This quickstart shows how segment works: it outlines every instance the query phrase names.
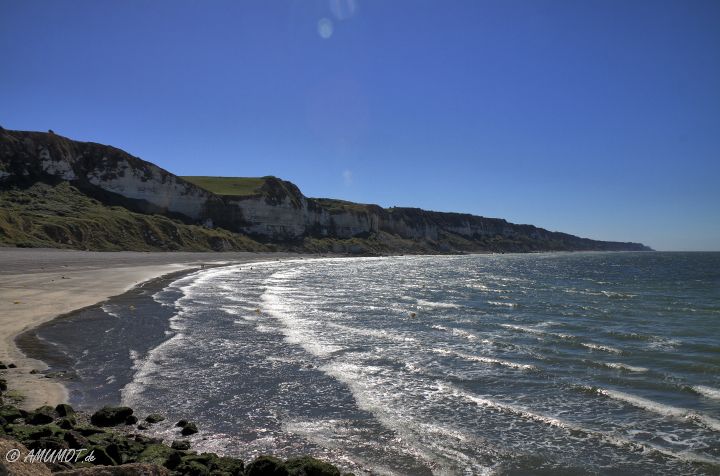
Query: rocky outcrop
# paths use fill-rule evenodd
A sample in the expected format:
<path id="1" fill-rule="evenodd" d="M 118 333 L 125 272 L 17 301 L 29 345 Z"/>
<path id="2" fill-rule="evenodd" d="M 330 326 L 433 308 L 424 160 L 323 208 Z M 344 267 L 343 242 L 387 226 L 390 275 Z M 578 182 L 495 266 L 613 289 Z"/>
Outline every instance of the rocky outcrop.
<path id="1" fill-rule="evenodd" d="M 559 250 L 649 250 L 642 244 L 597 241 L 546 230 L 530 225 L 516 225 L 501 219 L 480 217 L 467 214 L 433 212 L 411 208 L 385 208 L 330 199 L 306 198 L 294 184 L 272 177 L 265 177 L 263 185 L 257 192 L 242 196 L 216 195 L 159 167 L 111 146 L 75 141 L 50 133 L 11 131 L 0 129 L 0 187 L 40 181 L 66 181 L 90 196 L 106 204 L 123 206 L 135 212 L 163 214 L 189 223 L 215 226 L 250 236 L 260 241 L 285 244 L 300 243 L 307 238 L 326 239 L 374 239 L 392 253 L 395 238 L 419 243 L 422 251 L 536 251 Z"/>
<path id="2" fill-rule="evenodd" d="M 44 407 L 28 412 L 0 402 L 0 415 L 5 415 L 0 422 L 0 475 L 35 476 L 48 476 L 53 473 L 68 476 L 177 476 L 215 475 L 242 476 L 284 475 L 289 476 L 341 476 L 340 470 L 332 464 L 307 456 L 292 458 L 284 461 L 270 456 L 260 456 L 246 465 L 242 459 L 203 452 L 199 453 L 191 449 L 194 440 L 176 440 L 170 447 L 141 428 L 134 427 L 126 421 L 116 428 L 88 424 L 88 415 L 81 412 L 75 413 L 69 405 L 60 405 L 49 411 Z M 132 415 L 133 410 L 126 407 L 106 407 L 93 414 L 111 414 L 118 417 Z M 49 413 L 54 418 L 48 423 L 31 423 L 31 414 Z M 62 425 L 68 418 L 61 413 L 78 416 L 67 428 Z M 36 461 L 29 462 L 31 454 Z M 186 420 L 183 429 L 189 424 Z"/>
<path id="3" fill-rule="evenodd" d="M 173 214 L 195 220 L 201 220 L 207 216 L 214 203 L 219 201 L 217 197 L 152 164 L 113 147 L 94 143 L 74 141 L 51 133 L 28 132 L 0 130 L 0 181 L 33 181 L 40 179 L 69 181 L 85 191 L 111 201 L 114 197 L 117 202 L 142 211 Z"/>

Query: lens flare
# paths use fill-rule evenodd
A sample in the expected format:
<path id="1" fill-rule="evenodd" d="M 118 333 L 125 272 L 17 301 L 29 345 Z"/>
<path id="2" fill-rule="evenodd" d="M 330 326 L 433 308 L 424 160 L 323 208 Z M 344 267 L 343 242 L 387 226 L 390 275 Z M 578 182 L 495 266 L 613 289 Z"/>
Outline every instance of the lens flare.
<path id="1" fill-rule="evenodd" d="M 333 32 L 333 24 L 331 20 L 327 18 L 323 18 L 318 21 L 317 28 L 318 33 L 322 39 L 328 39 L 332 36 Z"/>
<path id="2" fill-rule="evenodd" d="M 345 20 L 351 18 L 355 13 L 357 9 L 357 4 L 355 0 L 330 0 L 330 9 L 334 16 L 336 20 Z"/>

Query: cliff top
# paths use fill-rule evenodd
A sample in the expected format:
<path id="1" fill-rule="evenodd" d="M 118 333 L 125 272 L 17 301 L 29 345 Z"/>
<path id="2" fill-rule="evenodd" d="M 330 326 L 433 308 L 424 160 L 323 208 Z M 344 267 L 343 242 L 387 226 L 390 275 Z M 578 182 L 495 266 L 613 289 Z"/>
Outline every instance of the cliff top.
<path id="1" fill-rule="evenodd" d="M 265 184 L 269 177 L 227 177 L 205 176 L 181 176 L 181 178 L 195 185 L 218 195 L 236 196 L 257 195 L 261 193 L 261 189 Z"/>

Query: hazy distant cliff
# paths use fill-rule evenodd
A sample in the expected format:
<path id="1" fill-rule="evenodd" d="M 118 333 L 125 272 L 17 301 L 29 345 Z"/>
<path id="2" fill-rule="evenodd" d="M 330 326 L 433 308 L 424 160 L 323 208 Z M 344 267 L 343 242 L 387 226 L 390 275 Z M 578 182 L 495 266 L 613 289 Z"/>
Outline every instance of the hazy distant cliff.
<path id="1" fill-rule="evenodd" d="M 120 206 L 135 213 L 164 215 L 191 224 L 222 228 L 248 236 L 262 243 L 272 243 L 301 249 L 368 252 L 534 251 L 555 250 L 648 250 L 643 244 L 597 241 L 545 230 L 531 225 L 515 225 L 502 220 L 463 214 L 434 212 L 411 208 L 385 208 L 330 199 L 306 198 L 294 184 L 272 177 L 253 179 L 216 179 L 201 177 L 184 179 L 114 147 L 71 140 L 52 133 L 9 131 L 0 128 L 0 190 L 21 190 L 39 182 L 51 185 L 66 182 L 83 194 L 107 206 Z"/>

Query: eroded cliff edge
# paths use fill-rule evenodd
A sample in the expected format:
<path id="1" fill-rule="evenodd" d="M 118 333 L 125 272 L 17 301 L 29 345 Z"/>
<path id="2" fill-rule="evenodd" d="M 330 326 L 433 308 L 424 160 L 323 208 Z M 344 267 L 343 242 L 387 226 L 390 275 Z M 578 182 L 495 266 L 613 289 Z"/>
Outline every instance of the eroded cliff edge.
<path id="1" fill-rule="evenodd" d="M 51 133 L 0 130 L 0 204 L 0 243 L 8 245 L 45 246 L 54 244 L 65 247 L 88 249 L 286 249 L 363 253 L 500 251 L 504 252 L 605 250 L 618 251 L 641 251 L 650 249 L 642 244 L 591 240 L 527 225 L 516 225 L 500 219 L 455 213 L 434 212 L 413 208 L 386 208 L 337 200 L 308 198 L 292 183 L 273 177 L 262 177 L 255 189 L 243 194 L 216 194 L 144 160 L 111 146 L 73 140 Z M 101 233 L 109 224 L 94 226 L 82 218 L 92 207 L 94 216 L 128 213 L 116 219 L 128 221 L 123 228 L 146 227 L 134 234 L 133 240 L 113 243 L 113 235 Z M 57 207 L 60 197 L 77 206 Z M 204 237 L 201 245 L 193 242 L 194 236 Z M 148 216 L 163 223 L 147 223 Z M 101 235 L 103 240 L 89 239 Z"/>

